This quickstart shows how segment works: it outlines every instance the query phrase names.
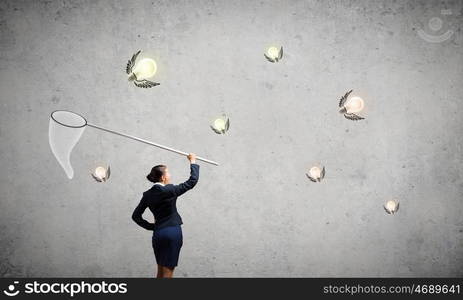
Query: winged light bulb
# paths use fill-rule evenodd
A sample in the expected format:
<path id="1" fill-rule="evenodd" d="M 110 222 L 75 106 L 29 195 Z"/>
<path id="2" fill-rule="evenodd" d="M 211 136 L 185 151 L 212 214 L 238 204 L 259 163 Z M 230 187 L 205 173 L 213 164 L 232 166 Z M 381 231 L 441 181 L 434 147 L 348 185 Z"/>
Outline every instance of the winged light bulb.
<path id="1" fill-rule="evenodd" d="M 110 175 L 110 166 L 107 167 L 107 168 L 100 166 L 99 166 L 93 171 L 95 172 L 91 173 L 92 177 L 98 182 L 105 182 L 109 179 Z"/>
<path id="2" fill-rule="evenodd" d="M 317 166 L 313 166 L 309 171 L 309 173 L 306 173 L 306 176 L 313 182 L 319 182 L 324 178 L 325 174 L 325 167 Z"/>
<path id="3" fill-rule="evenodd" d="M 273 63 L 277 62 L 282 59 L 283 55 L 283 47 L 281 46 L 279 50 L 276 46 L 272 46 L 268 48 L 266 53 L 264 53 L 265 58 L 269 61 Z"/>
<path id="4" fill-rule="evenodd" d="M 210 126 L 213 131 L 218 134 L 224 134 L 228 131 L 230 122 L 228 117 L 224 114 L 222 114 L 222 115 L 214 119 L 211 125 Z"/>
<path id="5" fill-rule="evenodd" d="M 357 120 L 361 120 L 365 118 L 358 115 L 356 114 L 360 112 L 364 109 L 364 103 L 363 99 L 357 96 L 356 96 L 349 98 L 349 96 L 352 91 L 353 90 L 349 90 L 343 97 L 342 96 L 339 102 L 339 108 L 340 108 L 339 112 L 345 116 L 345 118 L 356 121 Z"/>
<path id="6" fill-rule="evenodd" d="M 397 212 L 399 208 L 399 202 L 396 200 L 388 200 L 383 206 L 387 213 L 389 214 L 393 214 Z"/>
<path id="7" fill-rule="evenodd" d="M 146 79 L 153 77 L 157 71 L 157 67 L 156 63 L 153 59 L 149 58 L 143 58 L 137 61 L 137 58 L 142 50 L 137 51 L 127 63 L 126 70 L 127 75 L 128 73 L 128 80 L 133 81 L 136 86 L 142 88 L 150 88 L 155 86 L 160 85 L 160 83 L 154 82 Z"/>

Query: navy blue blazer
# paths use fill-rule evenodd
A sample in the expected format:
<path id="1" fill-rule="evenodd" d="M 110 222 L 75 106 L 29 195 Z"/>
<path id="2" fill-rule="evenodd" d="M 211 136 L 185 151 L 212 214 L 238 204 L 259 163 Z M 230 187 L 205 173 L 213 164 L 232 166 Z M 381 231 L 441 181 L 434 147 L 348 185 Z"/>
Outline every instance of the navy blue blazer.
<path id="1" fill-rule="evenodd" d="M 168 226 L 183 224 L 182 218 L 177 211 L 176 205 L 177 197 L 178 197 L 194 187 L 199 179 L 199 165 L 195 163 L 190 163 L 190 176 L 188 180 L 178 185 L 170 184 L 165 185 L 155 184 L 148 190 L 144 192 L 140 202 L 134 210 L 132 216 L 132 220 L 147 230 L 154 230 Z M 151 223 L 141 217 L 147 206 L 154 215 L 155 223 Z"/>

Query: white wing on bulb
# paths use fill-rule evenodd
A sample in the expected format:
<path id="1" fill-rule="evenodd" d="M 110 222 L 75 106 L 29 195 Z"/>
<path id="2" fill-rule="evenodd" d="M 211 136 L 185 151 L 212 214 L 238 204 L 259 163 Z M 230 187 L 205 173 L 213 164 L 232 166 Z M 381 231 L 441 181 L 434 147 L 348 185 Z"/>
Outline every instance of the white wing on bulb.
<path id="1" fill-rule="evenodd" d="M 325 167 L 323 167 L 323 168 L 320 175 L 320 180 L 324 178 L 325 174 Z"/>
<path id="2" fill-rule="evenodd" d="M 353 90 L 348 91 L 343 97 L 342 96 L 339 102 L 339 106 L 340 108 L 343 107 L 349 95 Z"/>
<path id="3" fill-rule="evenodd" d="M 134 80 L 134 84 L 138 87 L 143 88 L 150 88 L 155 86 L 160 85 L 160 83 L 154 82 L 145 79 L 143 80 Z"/>
<path id="4" fill-rule="evenodd" d="M 313 182 L 317 182 L 317 180 L 316 180 L 312 177 L 306 173 L 306 176 Z"/>
<path id="5" fill-rule="evenodd" d="M 265 53 L 264 54 L 265 58 L 269 61 L 273 63 L 276 61 L 271 58 Z"/>
<path id="6" fill-rule="evenodd" d="M 346 113 L 344 114 L 345 118 L 356 121 L 356 120 L 360 120 L 364 119 L 364 118 L 352 113 Z"/>
<path id="7" fill-rule="evenodd" d="M 140 50 L 134 54 L 130 60 L 128 60 L 128 62 L 126 66 L 126 73 L 130 75 L 135 64 L 136 59 L 140 53 L 142 51 Z"/>
<path id="8" fill-rule="evenodd" d="M 278 54 L 278 60 L 281 60 L 283 56 L 283 48 L 282 45 Z"/>
<path id="9" fill-rule="evenodd" d="M 109 164 L 108 166 L 106 178 L 107 179 L 109 179 L 111 172 Z"/>

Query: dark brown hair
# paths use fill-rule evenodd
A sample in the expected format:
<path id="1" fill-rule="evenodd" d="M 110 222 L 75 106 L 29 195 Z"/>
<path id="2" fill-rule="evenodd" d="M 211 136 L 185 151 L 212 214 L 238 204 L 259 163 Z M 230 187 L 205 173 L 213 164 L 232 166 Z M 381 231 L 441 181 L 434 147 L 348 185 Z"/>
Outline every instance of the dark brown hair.
<path id="1" fill-rule="evenodd" d="M 161 178 L 165 171 L 166 167 L 166 165 L 155 165 L 151 170 L 151 171 L 146 177 L 149 181 L 154 183 L 162 181 L 161 180 Z"/>

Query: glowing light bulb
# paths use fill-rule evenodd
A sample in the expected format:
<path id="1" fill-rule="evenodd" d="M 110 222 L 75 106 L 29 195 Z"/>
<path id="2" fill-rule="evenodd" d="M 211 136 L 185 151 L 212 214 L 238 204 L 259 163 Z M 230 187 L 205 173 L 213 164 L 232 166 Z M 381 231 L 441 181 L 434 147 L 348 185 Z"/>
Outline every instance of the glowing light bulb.
<path id="1" fill-rule="evenodd" d="M 224 130 L 225 128 L 225 120 L 224 120 L 221 118 L 217 119 L 216 119 L 214 123 L 214 127 L 219 130 Z"/>
<path id="2" fill-rule="evenodd" d="M 324 178 L 325 174 L 325 167 L 318 166 L 315 166 L 311 167 L 308 174 L 306 172 L 306 176 L 312 181 L 315 182 L 319 182 Z"/>
<path id="3" fill-rule="evenodd" d="M 280 50 L 276 47 L 272 46 L 273 47 L 269 47 L 267 51 L 268 56 L 274 59 L 277 57 L 278 57 L 279 51 Z"/>
<path id="4" fill-rule="evenodd" d="M 224 134 L 227 130 L 228 132 L 230 122 L 228 117 L 224 114 L 220 115 L 222 116 L 215 118 L 210 126 L 213 131 L 218 134 Z"/>
<path id="5" fill-rule="evenodd" d="M 362 111 L 364 107 L 364 100 L 359 97 L 356 96 L 351 98 L 346 102 L 345 106 L 347 113 L 356 113 Z"/>
<path id="6" fill-rule="evenodd" d="M 101 166 L 97 166 L 99 167 L 95 168 L 94 173 L 91 174 L 94 179 L 99 182 L 104 182 L 108 180 L 110 175 L 110 167 L 106 168 Z"/>
<path id="7" fill-rule="evenodd" d="M 130 60 L 128 60 L 126 67 L 126 72 L 128 75 L 128 81 L 133 81 L 134 85 L 141 88 L 151 88 L 155 86 L 160 85 L 160 83 L 147 80 L 146 78 L 153 77 L 156 72 L 157 68 L 156 62 L 150 58 L 143 58 L 137 62 L 137 58 L 141 51 L 140 50 L 134 54 Z"/>
<path id="8" fill-rule="evenodd" d="M 314 178 L 319 178 L 321 174 L 321 169 L 318 167 L 315 166 L 313 167 L 309 170 L 310 175 Z"/>
<path id="9" fill-rule="evenodd" d="M 353 90 L 350 90 L 343 96 L 341 98 L 338 105 L 339 107 L 339 113 L 343 114 L 345 118 L 355 121 L 361 120 L 365 119 L 365 118 L 358 115 L 355 113 L 362 111 L 364 107 L 364 100 L 359 97 L 355 96 L 350 98 L 351 99 L 348 98 L 350 94 Z"/>
<path id="10" fill-rule="evenodd" d="M 95 170 L 95 175 L 98 177 L 103 178 L 106 174 L 106 169 L 103 167 L 97 167 Z"/>
<path id="11" fill-rule="evenodd" d="M 397 212 L 399 208 L 399 202 L 395 200 L 389 200 L 384 204 L 384 208 L 388 214 L 393 214 Z"/>
<path id="12" fill-rule="evenodd" d="M 133 71 L 133 73 L 136 77 L 137 80 L 141 80 L 149 78 L 154 76 L 157 70 L 157 66 L 155 61 L 153 59 L 149 58 L 142 58 L 136 65 Z"/>
<path id="13" fill-rule="evenodd" d="M 277 62 L 282 59 L 283 55 L 283 47 L 278 48 L 274 46 L 270 46 L 272 47 L 269 47 L 264 55 L 267 60 L 273 63 Z"/>

